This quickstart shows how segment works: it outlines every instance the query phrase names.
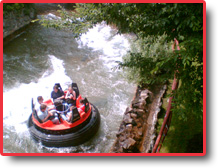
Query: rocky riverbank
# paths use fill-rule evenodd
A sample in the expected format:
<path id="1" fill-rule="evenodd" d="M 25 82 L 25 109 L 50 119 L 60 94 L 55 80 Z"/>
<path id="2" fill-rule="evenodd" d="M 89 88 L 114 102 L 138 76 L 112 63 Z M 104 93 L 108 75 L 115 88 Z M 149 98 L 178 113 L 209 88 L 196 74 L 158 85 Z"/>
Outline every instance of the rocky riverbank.
<path id="1" fill-rule="evenodd" d="M 31 7 L 29 6 L 25 6 L 23 9 L 15 10 L 9 12 L 5 12 L 3 16 L 3 32 L 4 44 L 6 43 L 15 37 L 19 34 L 23 32 L 27 26 L 31 23 L 31 21 L 37 18 L 37 15 L 42 15 L 47 14 L 51 12 L 56 14 L 58 15 L 57 9 L 58 10 L 59 8 L 60 10 L 59 5 L 63 7 L 65 9 L 69 11 L 71 11 L 74 9 L 75 5 L 74 3 L 33 3 Z"/>
<path id="2" fill-rule="evenodd" d="M 126 109 L 125 113 L 118 132 L 117 137 L 111 149 L 110 153 L 146 153 L 150 152 L 153 146 L 154 140 L 156 136 L 156 130 L 157 116 L 160 111 L 162 103 L 161 101 L 164 94 L 166 90 L 166 85 L 162 85 L 154 88 L 155 89 L 150 90 L 138 87 L 136 91 L 135 96 L 132 101 L 131 106 Z"/>
<path id="3" fill-rule="evenodd" d="M 28 25 L 32 20 L 36 18 L 36 13 L 34 7 L 30 8 L 28 8 L 28 12 L 25 11 L 27 11 L 26 9 L 18 10 L 14 10 L 5 14 L 4 13 L 3 20 L 3 38 L 5 38 L 12 34 L 16 31 Z"/>

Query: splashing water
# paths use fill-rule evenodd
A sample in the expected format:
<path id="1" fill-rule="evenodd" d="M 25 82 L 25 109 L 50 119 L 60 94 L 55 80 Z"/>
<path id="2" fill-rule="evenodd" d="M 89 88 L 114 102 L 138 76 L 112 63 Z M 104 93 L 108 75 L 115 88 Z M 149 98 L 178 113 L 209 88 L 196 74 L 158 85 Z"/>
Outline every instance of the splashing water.
<path id="1" fill-rule="evenodd" d="M 19 36 L 4 47 L 3 88 L 3 125 L 4 123 L 3 138 L 4 152 L 44 152 L 67 153 L 74 152 L 78 153 L 85 152 L 109 152 L 111 146 L 113 142 L 125 109 L 129 104 L 133 96 L 135 87 L 122 78 L 122 71 L 114 71 L 110 69 L 116 65 L 116 61 L 121 61 L 123 56 L 128 50 L 130 45 L 127 37 L 123 35 L 116 35 L 116 30 L 102 23 L 91 29 L 78 40 L 74 39 L 71 33 L 50 29 L 46 29 L 36 24 L 30 27 Z M 37 96 L 41 95 L 45 99 L 50 98 L 50 94 L 54 83 L 60 83 L 64 90 L 71 82 L 76 82 L 79 87 L 81 95 L 88 98 L 91 102 L 97 106 L 101 115 L 101 124 L 100 129 L 96 136 L 86 143 L 76 147 L 60 148 L 47 148 L 40 144 L 36 144 L 30 137 L 27 126 L 27 120 L 31 113 L 31 97 L 35 100 Z"/>

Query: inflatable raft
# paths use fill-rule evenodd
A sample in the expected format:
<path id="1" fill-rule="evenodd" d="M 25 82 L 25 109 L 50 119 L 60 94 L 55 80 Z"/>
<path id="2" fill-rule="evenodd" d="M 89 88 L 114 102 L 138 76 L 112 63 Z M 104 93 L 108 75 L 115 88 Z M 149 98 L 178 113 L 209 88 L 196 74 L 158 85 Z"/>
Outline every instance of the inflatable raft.
<path id="1" fill-rule="evenodd" d="M 83 98 L 79 94 L 79 90 L 75 82 L 71 85 L 76 93 L 76 107 L 72 111 L 72 116 L 71 121 L 64 120 L 61 116 L 69 111 L 69 106 L 65 103 L 61 104 L 60 106 L 56 107 L 56 110 L 58 115 L 59 123 L 54 124 L 50 119 L 44 122 L 41 122 L 37 115 L 37 110 L 36 112 L 35 106 L 32 98 L 32 113 L 29 118 L 28 125 L 29 131 L 32 137 L 36 142 L 40 143 L 45 146 L 52 147 L 59 147 L 76 146 L 81 144 L 87 141 L 93 137 L 97 132 L 99 128 L 100 124 L 100 115 L 98 109 L 85 98 L 83 103 L 81 104 L 80 100 Z M 49 106 L 54 104 L 51 98 L 43 103 Z"/>

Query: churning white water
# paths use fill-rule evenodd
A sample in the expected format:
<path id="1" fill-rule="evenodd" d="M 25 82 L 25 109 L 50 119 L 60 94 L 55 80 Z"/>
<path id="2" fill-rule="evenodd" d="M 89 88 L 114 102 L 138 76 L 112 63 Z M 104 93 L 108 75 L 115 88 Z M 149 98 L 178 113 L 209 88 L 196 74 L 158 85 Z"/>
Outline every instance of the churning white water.
<path id="1" fill-rule="evenodd" d="M 19 36 L 4 47 L 3 69 L 3 122 L 4 126 L 3 137 L 4 152 L 56 152 L 60 153 L 81 152 L 109 152 L 119 127 L 119 125 L 126 107 L 130 104 L 135 89 L 134 85 L 127 82 L 122 76 L 122 71 L 111 70 L 117 65 L 116 61 L 121 61 L 123 57 L 129 49 L 130 46 L 129 37 L 122 35 L 117 35 L 116 30 L 102 23 L 89 30 L 86 34 L 82 35 L 80 39 L 75 40 L 70 32 L 58 31 L 51 29 L 47 29 L 37 24 L 30 26 Z M 76 147 L 60 148 L 48 148 L 36 143 L 31 139 L 27 126 L 27 121 L 31 113 L 31 100 L 33 97 L 36 102 L 36 97 L 40 95 L 45 99 L 50 98 L 50 94 L 55 83 L 60 83 L 64 90 L 71 82 L 76 82 L 79 87 L 81 95 L 88 98 L 98 108 L 101 115 L 101 124 L 100 129 L 96 136 L 86 143 Z"/>

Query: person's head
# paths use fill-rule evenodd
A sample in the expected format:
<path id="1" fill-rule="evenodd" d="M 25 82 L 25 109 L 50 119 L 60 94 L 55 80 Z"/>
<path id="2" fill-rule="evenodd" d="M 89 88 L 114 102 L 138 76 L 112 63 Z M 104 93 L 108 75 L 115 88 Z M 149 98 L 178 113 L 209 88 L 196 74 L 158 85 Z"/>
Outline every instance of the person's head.
<path id="1" fill-rule="evenodd" d="M 43 112 L 46 110 L 47 106 L 46 104 L 41 104 L 40 106 L 40 110 Z"/>
<path id="2" fill-rule="evenodd" d="M 55 93 L 57 93 L 59 89 L 57 85 L 54 85 L 53 89 Z"/>
<path id="3" fill-rule="evenodd" d="M 38 96 L 37 99 L 37 100 L 39 104 L 43 103 L 44 100 L 42 96 Z"/>
<path id="4" fill-rule="evenodd" d="M 84 99 L 81 99 L 80 102 L 80 104 L 84 104 Z"/>
<path id="5" fill-rule="evenodd" d="M 73 89 L 71 85 L 68 87 L 69 92 L 72 93 L 73 91 Z"/>

